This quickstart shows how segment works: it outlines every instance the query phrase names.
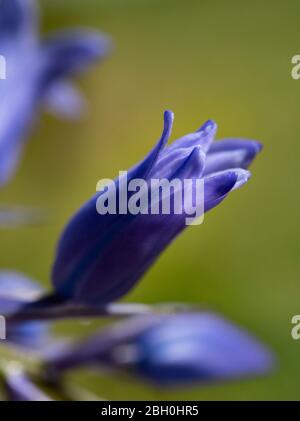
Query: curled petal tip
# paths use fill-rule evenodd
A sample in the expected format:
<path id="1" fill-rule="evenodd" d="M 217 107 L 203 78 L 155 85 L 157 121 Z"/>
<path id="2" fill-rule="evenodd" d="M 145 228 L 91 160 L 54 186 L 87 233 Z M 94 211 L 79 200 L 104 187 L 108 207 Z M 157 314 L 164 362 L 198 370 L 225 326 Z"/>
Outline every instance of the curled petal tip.
<path id="1" fill-rule="evenodd" d="M 194 154 L 196 154 L 199 161 L 200 162 L 204 164 L 202 165 L 204 165 L 206 158 L 206 154 L 202 147 L 198 145 L 196 146 L 195 147 L 193 151 Z"/>
<path id="2" fill-rule="evenodd" d="M 172 128 L 174 120 L 174 115 L 173 111 L 169 110 L 166 110 L 164 113 L 164 120 L 165 126 L 171 126 Z"/>
<path id="3" fill-rule="evenodd" d="M 203 132 L 209 134 L 207 133 L 213 132 L 215 133 L 217 129 L 217 125 L 214 121 L 209 119 L 195 132 Z"/>
<path id="4" fill-rule="evenodd" d="M 170 121 L 172 123 L 174 119 L 174 112 L 170 110 L 165 110 L 164 113 L 164 119 Z"/>
<path id="5" fill-rule="evenodd" d="M 44 83 L 48 86 L 53 82 L 70 75 L 78 73 L 84 70 L 91 64 L 96 61 L 105 57 L 110 49 L 110 42 L 108 37 L 100 33 L 84 29 L 74 29 L 76 30 L 61 31 L 54 33 L 48 38 L 44 44 L 43 53 L 47 60 L 44 72 Z"/>
<path id="6" fill-rule="evenodd" d="M 245 140 L 244 142 L 249 144 L 248 149 L 248 154 L 253 158 L 260 152 L 261 152 L 263 148 L 263 144 L 261 142 L 254 140 Z"/>
<path id="7" fill-rule="evenodd" d="M 167 109 L 164 113 L 164 132 L 163 134 L 168 138 L 170 137 L 173 125 L 174 119 L 174 114 L 172 111 L 168 110 Z"/>
<path id="8" fill-rule="evenodd" d="M 206 153 L 209 149 L 214 139 L 217 130 L 217 126 L 215 122 L 213 120 L 209 120 L 204 123 L 204 125 L 200 127 L 200 129 L 195 132 L 199 134 L 200 138 L 198 142 Z"/>

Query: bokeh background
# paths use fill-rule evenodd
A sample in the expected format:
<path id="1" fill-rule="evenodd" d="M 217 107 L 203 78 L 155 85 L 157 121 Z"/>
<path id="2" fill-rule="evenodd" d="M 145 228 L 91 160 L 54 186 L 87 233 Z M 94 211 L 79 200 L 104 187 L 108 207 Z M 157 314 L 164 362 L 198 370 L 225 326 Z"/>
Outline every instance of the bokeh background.
<path id="1" fill-rule="evenodd" d="M 110 58 L 80 79 L 79 83 L 88 100 L 89 110 L 81 120 L 72 123 L 58 120 L 50 115 L 43 115 L 31 139 L 16 178 L 1 194 L 1 203 L 22 204 L 44 209 L 49 217 L 46 225 L 12 230 L 0 230 L 1 267 L 19 269 L 49 287 L 49 273 L 58 236 L 69 216 L 94 193 L 97 180 L 107 177 L 111 178 L 143 157 L 161 134 L 163 110 L 171 109 L 176 113 L 173 139 L 192 131 L 210 117 L 219 124 L 218 137 L 239 136 L 261 140 L 266 147 L 252 167 L 253 177 L 248 184 L 207 215 L 203 225 L 189 228 L 161 257 L 126 300 L 150 303 L 178 301 L 203 305 L 223 314 L 247 328 L 274 350 L 278 359 L 278 367 L 271 375 L 261 378 L 210 386 L 175 390 L 156 389 L 137 380 L 124 376 L 78 373 L 75 379 L 89 389 L 110 399 L 300 399 L 300 343 L 291 338 L 291 316 L 300 313 L 299 214 L 300 82 L 291 78 L 291 56 L 300 53 L 299 13 L 300 5 L 297 0 L 271 1 L 149 0 L 41 0 L 42 31 L 76 25 L 93 27 L 110 34 L 114 42 L 114 49 Z M 56 327 L 57 332 L 63 334 L 85 335 L 96 326 L 77 322 L 60 323 Z"/>

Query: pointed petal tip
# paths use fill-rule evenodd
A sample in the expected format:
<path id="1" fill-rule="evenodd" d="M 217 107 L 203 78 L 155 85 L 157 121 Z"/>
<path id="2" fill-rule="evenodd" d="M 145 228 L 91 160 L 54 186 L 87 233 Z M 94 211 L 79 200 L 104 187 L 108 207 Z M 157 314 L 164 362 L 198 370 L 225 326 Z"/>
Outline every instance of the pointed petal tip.
<path id="1" fill-rule="evenodd" d="M 210 119 L 206 121 L 200 128 L 195 131 L 198 132 L 203 132 L 208 133 L 213 132 L 215 133 L 217 129 L 217 125 L 215 121 L 211 119 Z"/>
<path id="2" fill-rule="evenodd" d="M 87 37 L 89 38 L 92 43 L 93 40 L 95 50 L 100 56 L 109 54 L 112 50 L 114 45 L 112 39 L 107 35 L 105 33 L 95 32 L 94 33 L 89 30 L 87 33 Z"/>
<path id="3" fill-rule="evenodd" d="M 196 145 L 193 149 L 189 156 L 191 159 L 196 160 L 202 165 L 204 166 L 206 158 L 206 154 L 201 145 Z"/>
<path id="4" fill-rule="evenodd" d="M 257 153 L 261 152 L 262 151 L 264 146 L 263 145 L 262 143 L 257 141 L 253 141 L 256 147 Z"/>
<path id="5" fill-rule="evenodd" d="M 250 171 L 243 169 L 238 168 L 238 169 L 233 170 L 236 175 L 236 182 L 232 190 L 238 189 L 239 188 L 246 183 L 250 179 L 252 175 Z"/>
<path id="6" fill-rule="evenodd" d="M 263 144 L 260 142 L 256 140 L 251 140 L 245 139 L 245 146 L 248 146 L 246 145 L 247 143 L 249 148 L 253 150 L 252 151 L 253 157 L 255 157 L 255 155 L 262 151 L 263 147 Z M 250 152 L 250 150 L 247 151 Z"/>
<path id="7" fill-rule="evenodd" d="M 204 152 L 202 147 L 198 145 L 196 145 L 188 156 L 185 162 L 186 163 L 192 163 L 197 165 L 198 166 L 200 165 L 202 169 L 204 167 L 206 156 L 205 152 Z"/>
<path id="8" fill-rule="evenodd" d="M 196 145 L 182 163 L 177 169 L 173 175 L 173 178 L 182 177 L 180 178 L 195 177 L 199 178 L 202 174 L 205 166 L 206 155 L 201 146 Z"/>

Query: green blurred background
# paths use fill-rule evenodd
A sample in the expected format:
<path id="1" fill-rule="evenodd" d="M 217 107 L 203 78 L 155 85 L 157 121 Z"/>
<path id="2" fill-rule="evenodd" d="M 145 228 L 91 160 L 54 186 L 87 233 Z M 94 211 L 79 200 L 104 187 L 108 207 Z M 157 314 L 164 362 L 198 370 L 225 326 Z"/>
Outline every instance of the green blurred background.
<path id="1" fill-rule="evenodd" d="M 89 102 L 89 111 L 79 122 L 69 123 L 44 114 L 31 138 L 16 178 L 1 194 L 1 203 L 17 203 L 46 209 L 50 216 L 49 223 L 44 226 L 0 231 L 1 268 L 17 268 L 48 286 L 55 245 L 60 232 L 70 215 L 94 193 L 97 180 L 114 176 L 143 157 L 161 134 L 163 110 L 171 109 L 176 113 L 173 139 L 192 131 L 208 118 L 214 119 L 219 125 L 218 137 L 237 136 L 261 140 L 266 148 L 252 167 L 253 177 L 247 185 L 206 216 L 204 224 L 187 230 L 163 255 L 126 300 L 150 303 L 173 301 L 203 304 L 246 327 L 273 349 L 278 358 L 278 368 L 268 377 L 213 386 L 173 390 L 160 390 L 123 376 L 112 377 L 98 373 L 76 375 L 76 380 L 98 394 L 110 399 L 300 399 L 300 343 L 291 339 L 291 316 L 300 313 L 299 212 L 300 82 L 291 78 L 291 56 L 300 53 L 299 13 L 300 5 L 297 0 L 253 2 L 198 0 L 44 0 L 40 2 L 43 14 L 42 31 L 74 25 L 98 28 L 111 35 L 115 45 L 111 57 L 80 79 L 79 83 Z M 69 322 L 57 324 L 59 333 L 86 334 L 95 326 Z"/>

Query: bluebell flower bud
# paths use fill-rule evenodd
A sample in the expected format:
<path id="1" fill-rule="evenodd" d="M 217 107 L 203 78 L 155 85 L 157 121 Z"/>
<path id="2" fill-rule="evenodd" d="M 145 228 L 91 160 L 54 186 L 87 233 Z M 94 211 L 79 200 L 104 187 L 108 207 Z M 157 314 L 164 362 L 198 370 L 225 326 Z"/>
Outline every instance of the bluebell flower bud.
<path id="1" fill-rule="evenodd" d="M 87 304 L 103 305 L 118 299 L 129 291 L 163 251 L 186 226 L 187 216 L 185 209 L 181 213 L 175 212 L 175 206 L 166 214 L 160 211 L 157 215 L 152 212 L 152 202 L 139 213 L 135 214 L 118 211 L 98 214 L 98 204 L 104 194 L 101 190 L 76 213 L 66 227 L 59 242 L 52 274 L 53 284 L 57 295 L 76 302 Z M 130 170 L 127 175 L 127 184 L 136 179 L 141 179 L 148 186 L 155 180 L 176 180 L 184 184 L 185 180 L 193 180 L 189 192 L 193 197 L 197 195 L 196 186 L 198 181 L 202 182 L 204 191 L 203 198 L 198 210 L 198 216 L 218 205 L 231 191 L 243 185 L 249 178 L 250 174 L 246 169 L 260 149 L 260 145 L 255 141 L 229 140 L 214 143 L 216 128 L 215 122 L 209 121 L 196 131 L 179 139 L 169 146 L 165 146 L 170 136 L 174 113 L 166 111 L 164 117 L 164 128 L 160 140 L 146 158 Z M 108 200 L 115 194 L 117 209 L 121 202 L 121 194 L 124 182 L 122 177 L 116 180 L 112 189 L 108 193 Z M 128 204 L 133 198 L 133 193 L 128 191 Z M 175 198 L 175 194 L 170 190 L 169 199 Z M 162 199 L 160 195 L 157 204 L 161 205 Z M 148 191 L 141 200 L 148 197 Z M 184 201 L 180 199 L 180 204 Z"/>

